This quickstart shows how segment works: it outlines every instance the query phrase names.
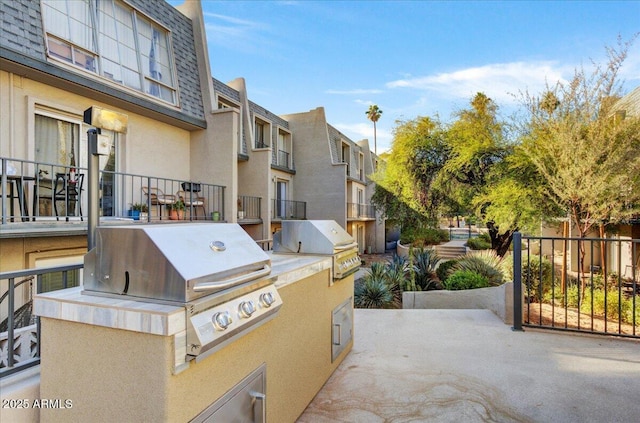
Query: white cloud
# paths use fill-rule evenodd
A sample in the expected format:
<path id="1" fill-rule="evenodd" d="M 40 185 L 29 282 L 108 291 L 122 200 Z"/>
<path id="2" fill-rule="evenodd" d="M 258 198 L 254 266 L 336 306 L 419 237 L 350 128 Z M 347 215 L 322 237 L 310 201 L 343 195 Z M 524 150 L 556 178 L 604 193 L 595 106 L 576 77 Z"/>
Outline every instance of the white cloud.
<path id="1" fill-rule="evenodd" d="M 448 73 L 441 73 L 436 75 L 410 78 L 392 81 L 385 84 L 389 88 L 408 88 L 439 93 L 447 97 L 469 99 L 478 92 L 483 92 L 493 99 L 498 102 L 514 102 L 513 95 L 522 90 L 528 90 L 532 92 L 538 92 L 543 90 L 547 81 L 551 84 L 559 80 L 564 80 L 563 76 L 574 68 L 560 67 L 553 62 L 514 62 L 508 63 L 491 64 L 478 67 L 463 69 Z"/>
<path id="2" fill-rule="evenodd" d="M 209 12 L 204 12 L 205 20 L 205 29 L 207 33 L 207 39 L 208 43 L 219 45 L 227 48 L 252 52 L 258 49 L 257 44 L 259 43 L 263 44 L 268 42 L 262 33 L 269 31 L 269 26 L 261 22 L 257 22 Z"/>

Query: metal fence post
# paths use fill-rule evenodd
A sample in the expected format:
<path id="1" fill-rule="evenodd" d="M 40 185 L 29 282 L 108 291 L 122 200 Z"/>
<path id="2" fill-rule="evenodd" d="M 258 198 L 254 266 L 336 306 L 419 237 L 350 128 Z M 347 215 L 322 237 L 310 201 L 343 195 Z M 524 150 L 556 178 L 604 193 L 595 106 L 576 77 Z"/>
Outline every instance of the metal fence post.
<path id="1" fill-rule="evenodd" d="M 520 232 L 516 231 L 513 235 L 513 272 L 514 276 L 513 285 L 513 326 L 512 330 L 517 331 L 522 331 L 522 273 L 521 269 L 522 261 L 522 237 Z"/>

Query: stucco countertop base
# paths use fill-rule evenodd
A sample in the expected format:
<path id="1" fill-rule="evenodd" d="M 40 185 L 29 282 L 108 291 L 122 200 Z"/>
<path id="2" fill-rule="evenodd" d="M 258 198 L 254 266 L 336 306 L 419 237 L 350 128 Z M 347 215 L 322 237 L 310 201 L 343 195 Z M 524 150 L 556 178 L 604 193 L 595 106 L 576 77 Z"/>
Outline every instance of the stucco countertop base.
<path id="1" fill-rule="evenodd" d="M 173 336 L 186 331 L 185 308 L 180 306 L 166 305 L 108 296 L 86 295 L 82 293 L 82 286 L 36 295 L 34 299 L 34 314 L 42 317 L 145 333 L 164 336 Z M 325 270 L 331 268 L 331 258 L 326 256 L 304 255 L 286 255 L 269 253 L 272 261 L 272 271 L 268 278 L 273 279 L 276 288 L 280 288 Z"/>
<path id="2" fill-rule="evenodd" d="M 192 361 L 187 354 L 186 308 L 106 297 L 83 295 L 80 288 L 39 295 L 36 300 L 36 311 L 42 318 L 42 349 L 40 395 L 44 398 L 63 398 L 73 401 L 73 408 L 40 410 L 41 423 L 63 421 L 189 421 L 220 399 L 256 369 L 266 366 L 267 422 L 295 422 L 353 346 L 353 325 L 342 327 L 344 350 L 334 357 L 332 347 L 335 337 L 334 313 L 353 301 L 354 277 L 349 276 L 331 284 L 331 258 L 326 256 L 272 254 L 272 272 L 265 280 L 273 281 L 282 299 L 282 304 L 274 318 L 220 344 Z"/>

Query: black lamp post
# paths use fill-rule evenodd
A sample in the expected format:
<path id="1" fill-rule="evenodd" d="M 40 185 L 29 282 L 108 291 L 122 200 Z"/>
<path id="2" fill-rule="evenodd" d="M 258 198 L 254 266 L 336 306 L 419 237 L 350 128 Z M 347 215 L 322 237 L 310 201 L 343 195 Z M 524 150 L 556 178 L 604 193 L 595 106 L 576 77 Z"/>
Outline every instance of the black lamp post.
<path id="1" fill-rule="evenodd" d="M 101 129 L 110 130 L 116 132 L 123 133 L 127 133 L 128 115 L 109 110 L 97 106 L 93 106 L 84 111 L 84 123 L 95 127 L 87 131 L 88 141 L 88 192 L 89 196 L 88 207 L 88 237 L 87 242 L 89 251 L 95 247 L 95 233 L 97 225 L 99 221 L 99 156 L 104 155 L 109 155 L 109 142 L 108 137 L 101 135 Z"/>

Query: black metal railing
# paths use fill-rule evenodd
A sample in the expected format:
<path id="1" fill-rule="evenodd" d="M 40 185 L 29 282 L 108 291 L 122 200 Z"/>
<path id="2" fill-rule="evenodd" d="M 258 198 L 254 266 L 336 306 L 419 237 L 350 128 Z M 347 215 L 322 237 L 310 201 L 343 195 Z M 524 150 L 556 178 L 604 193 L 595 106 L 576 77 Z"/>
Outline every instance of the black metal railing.
<path id="1" fill-rule="evenodd" d="M 273 214 L 272 218 L 282 220 L 299 220 L 306 219 L 306 202 L 299 201 L 283 200 L 273 199 Z"/>
<path id="2" fill-rule="evenodd" d="M 353 203 L 347 203 L 347 218 L 358 219 L 370 219 L 375 218 L 375 207 L 369 204 Z"/>
<path id="3" fill-rule="evenodd" d="M 238 219 L 242 221 L 243 220 L 257 220 L 261 219 L 261 197 L 245 196 L 238 196 Z"/>
<path id="4" fill-rule="evenodd" d="M 151 221 L 175 218 L 183 220 L 200 220 L 204 219 L 225 220 L 224 201 L 225 187 L 218 185 L 103 170 L 100 174 L 99 185 L 99 216 L 118 218 L 132 218 L 136 220 Z M 2 223 L 53 220 L 57 221 L 84 220 L 87 216 L 88 204 L 86 168 L 4 158 L 0 158 L 2 169 L 0 209 L 2 213 Z"/>
<path id="5" fill-rule="evenodd" d="M 516 232 L 513 240 L 514 268 L 514 329 L 519 329 L 523 326 L 639 338 L 640 334 L 640 239 L 618 238 L 567 238 L 523 236 Z"/>
<path id="6" fill-rule="evenodd" d="M 291 162 L 290 153 L 282 150 L 278 150 L 277 153 L 276 165 L 287 169 L 293 169 L 293 166 Z"/>
<path id="7" fill-rule="evenodd" d="M 40 364 L 40 321 L 32 312 L 34 292 L 40 293 L 77 286 L 80 281 L 80 271 L 82 264 L 4 272 L 0 273 L 0 327 L 0 378 L 7 376 L 16 372 Z"/>

